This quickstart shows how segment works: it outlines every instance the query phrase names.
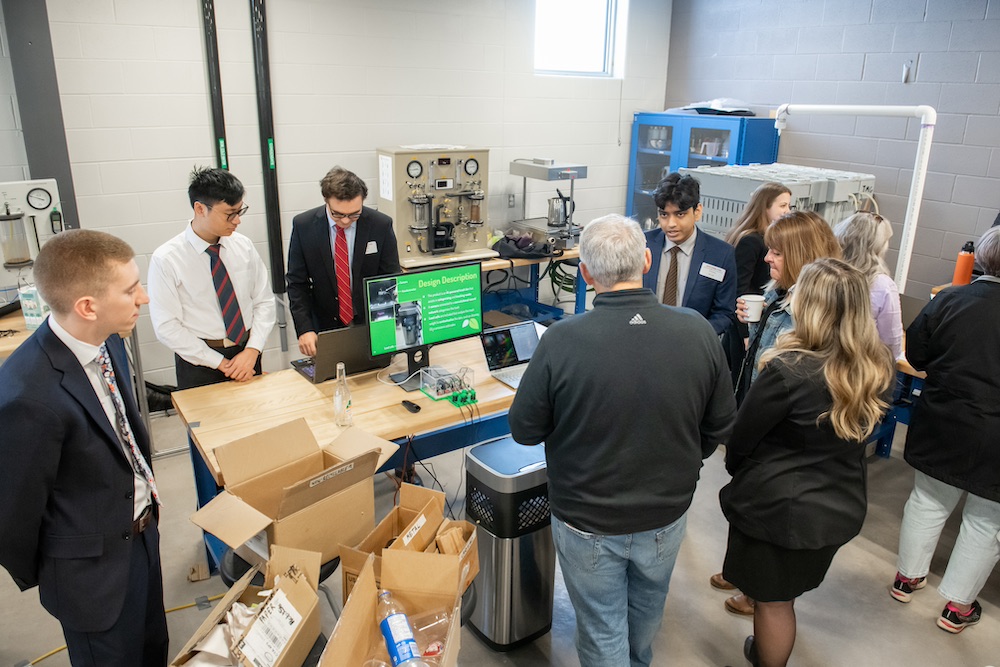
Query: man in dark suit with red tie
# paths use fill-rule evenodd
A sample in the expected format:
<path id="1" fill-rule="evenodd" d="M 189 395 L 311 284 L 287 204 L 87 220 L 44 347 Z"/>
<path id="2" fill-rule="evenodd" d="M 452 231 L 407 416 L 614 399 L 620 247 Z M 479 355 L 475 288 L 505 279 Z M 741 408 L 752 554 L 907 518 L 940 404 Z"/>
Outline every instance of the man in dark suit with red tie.
<path id="1" fill-rule="evenodd" d="M 362 205 L 368 193 L 366 183 L 355 174 L 338 166 L 330 170 L 320 182 L 324 205 L 301 213 L 294 218 L 290 242 L 286 280 L 289 305 L 301 354 L 315 355 L 318 333 L 364 321 L 363 278 L 400 272 L 397 244 L 390 217 Z"/>
<path id="2" fill-rule="evenodd" d="M 23 591 L 38 585 L 41 604 L 61 623 L 73 667 L 166 667 L 168 640 L 164 608 L 157 522 L 159 498 L 151 467 L 150 442 L 131 390 L 131 376 L 120 336 L 133 330 L 142 304 L 148 303 L 131 247 L 116 237 L 93 230 L 70 230 L 56 235 L 41 248 L 33 268 L 38 290 L 51 309 L 50 317 L 0 367 L 0 422 L 4 430 L 0 453 L 0 563 Z"/>

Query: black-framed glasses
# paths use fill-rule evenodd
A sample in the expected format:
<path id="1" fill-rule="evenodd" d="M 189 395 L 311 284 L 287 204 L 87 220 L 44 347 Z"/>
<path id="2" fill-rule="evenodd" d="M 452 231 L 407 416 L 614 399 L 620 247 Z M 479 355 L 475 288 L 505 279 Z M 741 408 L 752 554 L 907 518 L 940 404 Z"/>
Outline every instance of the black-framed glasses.
<path id="1" fill-rule="evenodd" d="M 339 221 L 347 219 L 352 222 L 355 222 L 361 218 L 361 212 L 351 214 L 347 214 L 331 211 L 333 210 L 328 209 L 329 214 L 334 220 Z"/>
<path id="2" fill-rule="evenodd" d="M 227 221 L 232 222 L 238 217 L 244 216 L 248 211 L 249 205 L 244 204 L 241 208 L 228 214 L 227 215 Z M 213 208 L 213 205 L 208 204 L 201 202 L 210 212 Z"/>

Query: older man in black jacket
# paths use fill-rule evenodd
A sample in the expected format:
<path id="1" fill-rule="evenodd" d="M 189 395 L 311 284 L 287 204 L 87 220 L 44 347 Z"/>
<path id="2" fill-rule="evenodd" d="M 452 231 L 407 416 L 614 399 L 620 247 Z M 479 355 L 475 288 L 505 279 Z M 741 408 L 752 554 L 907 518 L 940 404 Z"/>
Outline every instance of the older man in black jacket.
<path id="1" fill-rule="evenodd" d="M 553 536 L 569 596 L 577 613 L 577 648 L 582 666 L 651 665 L 653 640 L 659 628 L 670 578 L 703 461 L 728 437 L 736 412 L 728 367 L 713 327 L 695 310 L 661 305 L 652 290 L 642 287 L 642 274 L 650 269 L 651 256 L 637 222 L 611 214 L 587 224 L 580 238 L 580 271 L 597 292 L 593 311 L 555 323 L 541 338 L 508 414 L 512 437 L 523 445 L 545 442 Z"/>

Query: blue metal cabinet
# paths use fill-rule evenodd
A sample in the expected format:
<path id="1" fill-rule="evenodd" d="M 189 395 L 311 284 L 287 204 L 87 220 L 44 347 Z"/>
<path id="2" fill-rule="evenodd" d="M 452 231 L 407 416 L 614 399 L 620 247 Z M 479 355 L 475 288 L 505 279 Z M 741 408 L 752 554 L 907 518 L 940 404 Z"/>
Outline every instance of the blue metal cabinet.
<path id="1" fill-rule="evenodd" d="M 656 224 L 655 206 L 652 200 L 652 194 L 660 180 L 669 173 L 684 167 L 696 167 L 706 165 L 773 163 L 777 158 L 778 138 L 773 119 L 764 118 L 639 112 L 634 115 L 632 134 L 626 214 L 635 219 L 648 230 Z"/>

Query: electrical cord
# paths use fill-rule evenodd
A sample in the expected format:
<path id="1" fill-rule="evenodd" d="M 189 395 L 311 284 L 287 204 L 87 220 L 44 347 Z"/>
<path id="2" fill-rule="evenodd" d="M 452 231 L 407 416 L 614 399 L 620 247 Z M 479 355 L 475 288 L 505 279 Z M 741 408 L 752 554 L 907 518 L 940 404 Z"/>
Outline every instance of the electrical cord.
<path id="1" fill-rule="evenodd" d="M 35 665 L 46 659 L 66 650 L 67 646 L 63 645 L 25 663 L 27 665 Z M 178 606 L 165 610 L 165 614 L 197 606 L 201 603 L 199 602 L 193 602 L 187 604 Z M 226 594 L 222 593 L 208 597 L 206 601 L 211 602 L 221 599 Z"/>

